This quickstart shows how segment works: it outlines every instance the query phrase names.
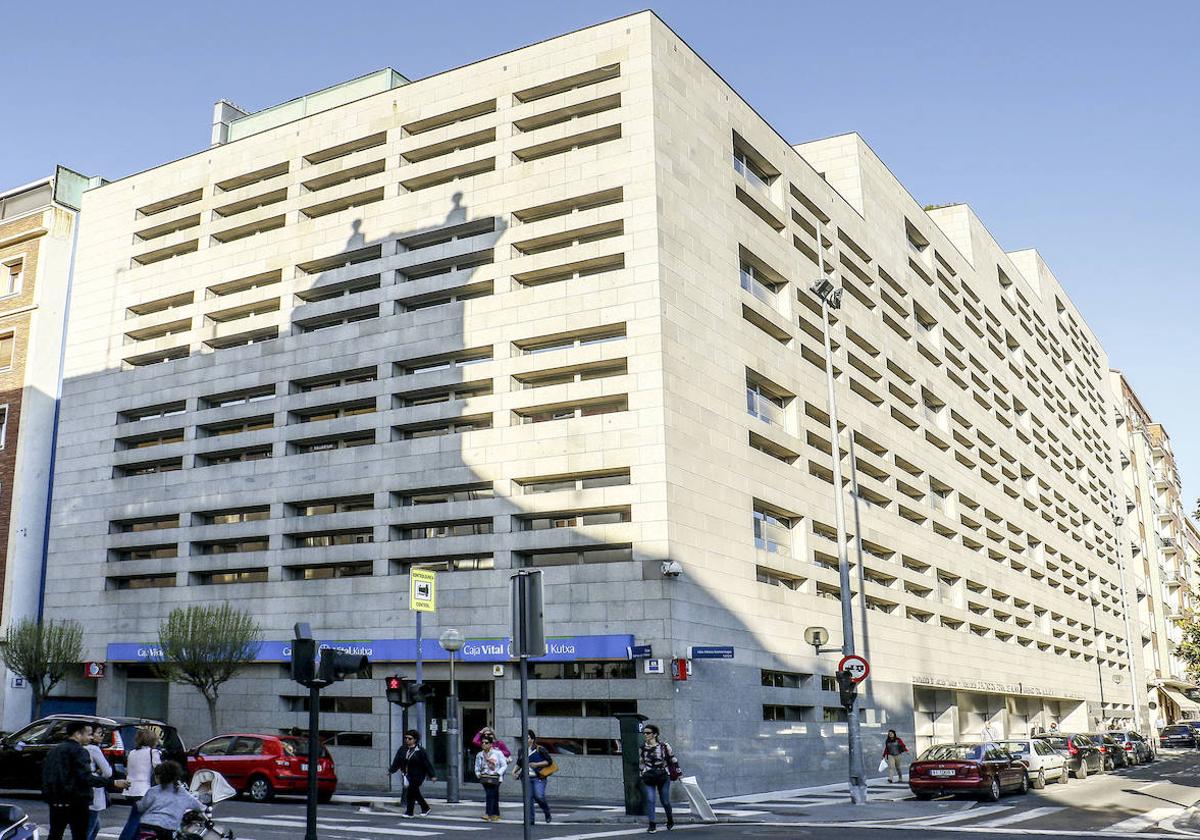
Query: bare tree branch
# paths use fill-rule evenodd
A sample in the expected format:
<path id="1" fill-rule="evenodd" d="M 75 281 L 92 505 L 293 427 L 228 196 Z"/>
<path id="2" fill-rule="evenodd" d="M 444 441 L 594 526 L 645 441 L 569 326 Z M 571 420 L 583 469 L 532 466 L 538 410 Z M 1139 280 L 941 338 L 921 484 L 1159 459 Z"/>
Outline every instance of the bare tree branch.
<path id="1" fill-rule="evenodd" d="M 22 677 L 29 683 L 34 695 L 35 714 L 40 717 L 43 700 L 57 684 L 66 677 L 69 669 L 80 664 L 83 656 L 83 631 L 80 623 L 70 620 L 60 622 L 53 620 L 40 623 L 32 619 L 26 618 L 9 627 L 5 637 L 4 647 L 0 654 L 9 670 Z"/>

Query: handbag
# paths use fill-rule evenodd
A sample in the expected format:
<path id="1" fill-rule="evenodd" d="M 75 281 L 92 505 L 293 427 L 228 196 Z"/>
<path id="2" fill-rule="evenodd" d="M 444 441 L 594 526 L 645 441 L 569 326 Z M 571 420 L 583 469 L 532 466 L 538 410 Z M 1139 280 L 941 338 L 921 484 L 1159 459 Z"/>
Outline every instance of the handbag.
<path id="1" fill-rule="evenodd" d="M 659 767 L 648 768 L 641 778 L 644 783 L 648 785 L 655 786 L 662 785 L 670 779 L 666 769 Z"/>
<path id="2" fill-rule="evenodd" d="M 883 772 L 887 770 L 888 763 L 885 757 L 880 762 L 878 766 L 878 772 Z"/>
<path id="3" fill-rule="evenodd" d="M 537 769 L 538 778 L 545 779 L 557 772 L 559 768 L 553 756 L 543 749 L 539 747 L 538 752 L 545 760 L 549 762 L 546 766 Z"/>
<path id="4" fill-rule="evenodd" d="M 478 778 L 481 784 L 486 787 L 499 787 L 501 783 L 501 778 L 498 773 L 490 772 L 480 773 Z"/>
<path id="5" fill-rule="evenodd" d="M 668 768 L 668 775 L 671 781 L 678 781 L 682 778 L 683 774 L 681 769 L 677 763 L 672 763 Z"/>

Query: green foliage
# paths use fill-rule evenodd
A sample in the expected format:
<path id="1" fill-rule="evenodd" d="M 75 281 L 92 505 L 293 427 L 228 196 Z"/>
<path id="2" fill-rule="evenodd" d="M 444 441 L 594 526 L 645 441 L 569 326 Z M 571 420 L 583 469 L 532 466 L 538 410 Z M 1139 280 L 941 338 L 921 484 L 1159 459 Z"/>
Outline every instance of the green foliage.
<path id="1" fill-rule="evenodd" d="M 217 704 L 221 686 L 254 660 L 258 648 L 262 640 L 261 626 L 250 614 L 234 609 L 228 603 L 217 605 L 198 605 L 174 609 L 159 628 L 158 640 L 162 659 L 155 664 L 155 669 L 163 678 L 175 683 L 191 686 L 201 693 L 208 706 L 213 734 L 217 734 Z"/>
<path id="2" fill-rule="evenodd" d="M 79 623 L 71 620 L 38 622 L 28 617 L 10 626 L 6 634 L 4 647 L 0 654 L 9 670 L 25 679 L 34 693 L 35 714 L 40 717 L 43 700 L 55 686 L 65 678 L 70 668 L 79 666 L 83 657 L 83 630 Z"/>
<path id="3" fill-rule="evenodd" d="M 1193 613 L 1175 621 L 1183 632 L 1182 638 L 1175 649 L 1175 653 L 1186 665 L 1187 678 L 1194 683 L 1200 683 L 1200 619 Z"/>

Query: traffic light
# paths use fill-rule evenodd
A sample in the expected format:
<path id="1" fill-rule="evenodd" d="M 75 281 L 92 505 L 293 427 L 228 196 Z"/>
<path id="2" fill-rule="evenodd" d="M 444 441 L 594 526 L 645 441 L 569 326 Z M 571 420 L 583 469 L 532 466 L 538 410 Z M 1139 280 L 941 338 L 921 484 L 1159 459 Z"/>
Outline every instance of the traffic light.
<path id="1" fill-rule="evenodd" d="M 433 685 L 422 683 L 408 683 L 405 688 L 405 701 L 404 705 L 410 706 L 425 702 L 432 698 L 435 692 Z"/>
<path id="2" fill-rule="evenodd" d="M 857 685 L 853 682 L 853 678 L 849 672 L 842 670 L 836 671 L 836 678 L 839 690 L 841 705 L 848 710 L 852 708 L 857 695 Z"/>
<path id="3" fill-rule="evenodd" d="M 291 659 L 291 678 L 302 685 L 309 686 L 316 680 L 317 642 L 311 638 L 297 638 L 292 642 Z"/>
<path id="4" fill-rule="evenodd" d="M 369 675 L 370 669 L 370 664 L 367 656 L 350 654 L 327 648 L 321 651 L 318 673 L 319 681 L 324 685 L 343 680 L 348 676 L 359 675 Z"/>
<path id="5" fill-rule="evenodd" d="M 409 681 L 398 675 L 391 675 L 386 678 L 385 683 L 386 688 L 385 693 L 388 702 L 397 705 L 405 705 L 405 685 Z"/>

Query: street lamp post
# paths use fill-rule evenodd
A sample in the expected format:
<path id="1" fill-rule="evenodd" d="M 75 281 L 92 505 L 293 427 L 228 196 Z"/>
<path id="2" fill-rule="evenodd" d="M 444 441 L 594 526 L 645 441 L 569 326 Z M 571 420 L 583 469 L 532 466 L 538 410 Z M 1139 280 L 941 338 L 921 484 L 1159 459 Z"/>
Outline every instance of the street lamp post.
<path id="1" fill-rule="evenodd" d="M 456 629 L 447 629 L 440 634 L 439 641 L 441 646 L 449 655 L 449 691 L 447 699 L 447 726 L 449 765 L 447 783 L 447 803 L 456 803 L 460 802 L 460 791 L 462 776 L 462 749 L 458 702 L 454 669 L 455 663 L 455 654 L 464 646 L 464 635 Z"/>
<path id="2" fill-rule="evenodd" d="M 820 275 L 810 289 L 821 300 L 821 307 L 828 394 L 828 417 L 831 438 L 835 520 L 838 544 L 840 600 L 843 636 L 843 656 L 855 654 L 853 616 L 844 503 L 844 490 L 842 485 L 840 436 L 838 426 L 830 331 L 829 310 L 840 308 L 842 289 L 837 287 L 825 276 L 821 233 L 818 227 L 818 247 Z M 867 791 L 862 755 L 861 733 L 858 714 L 858 701 L 856 698 L 847 710 L 848 750 L 848 780 L 851 803 L 865 804 Z"/>

